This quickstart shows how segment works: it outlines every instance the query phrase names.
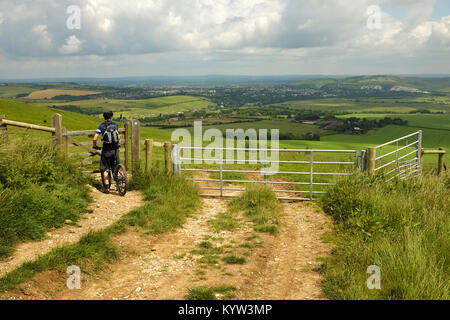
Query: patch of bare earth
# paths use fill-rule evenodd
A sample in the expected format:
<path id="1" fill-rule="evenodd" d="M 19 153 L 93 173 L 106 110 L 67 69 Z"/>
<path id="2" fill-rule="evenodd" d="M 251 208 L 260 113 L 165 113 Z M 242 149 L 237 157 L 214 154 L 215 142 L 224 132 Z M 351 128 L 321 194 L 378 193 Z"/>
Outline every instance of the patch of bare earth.
<path id="1" fill-rule="evenodd" d="M 5 261 L 0 261 L 0 276 L 4 276 L 8 272 L 18 267 L 23 263 L 35 260 L 39 256 L 48 252 L 53 248 L 78 242 L 81 237 L 91 231 L 97 231 L 105 228 L 111 225 L 133 209 L 143 204 L 143 198 L 141 193 L 137 191 L 128 192 L 126 196 L 122 198 L 114 194 L 104 194 L 91 186 L 91 194 L 93 201 L 90 207 L 92 213 L 83 215 L 81 220 L 75 225 L 66 225 L 60 228 L 48 231 L 46 238 L 42 241 L 22 243 L 15 246 L 15 253 Z"/>
<path id="2" fill-rule="evenodd" d="M 272 236 L 265 236 L 265 246 L 255 256 L 251 263 L 247 276 L 243 282 L 237 297 L 241 299 L 286 300 L 298 300 L 321 299 L 321 275 L 313 270 L 321 265 L 319 258 L 330 255 L 331 245 L 323 242 L 321 238 L 324 233 L 331 230 L 332 222 L 315 204 L 302 202 L 293 203 L 283 203 L 284 216 L 281 220 L 282 224 L 277 235 L 268 240 Z"/>

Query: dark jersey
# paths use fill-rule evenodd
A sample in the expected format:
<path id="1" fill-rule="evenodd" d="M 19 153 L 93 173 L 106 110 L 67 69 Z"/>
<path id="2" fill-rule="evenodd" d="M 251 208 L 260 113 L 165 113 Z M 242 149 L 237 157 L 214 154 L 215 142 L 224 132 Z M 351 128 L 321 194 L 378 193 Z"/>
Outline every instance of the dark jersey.
<path id="1" fill-rule="evenodd" d="M 96 132 L 98 134 L 102 136 L 102 138 L 105 132 L 106 132 L 106 128 L 110 125 L 112 124 L 116 126 L 117 128 L 117 130 L 119 130 L 119 126 L 111 121 L 107 121 L 107 122 L 101 124 L 98 128 Z M 109 144 L 103 144 L 103 151 L 109 151 L 113 150 L 112 146 Z"/>

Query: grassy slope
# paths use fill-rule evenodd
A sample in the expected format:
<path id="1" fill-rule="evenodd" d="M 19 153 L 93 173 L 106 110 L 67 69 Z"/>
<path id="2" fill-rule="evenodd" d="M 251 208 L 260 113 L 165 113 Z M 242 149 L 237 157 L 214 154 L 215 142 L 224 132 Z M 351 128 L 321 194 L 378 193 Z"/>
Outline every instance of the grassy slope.
<path id="1" fill-rule="evenodd" d="M 332 257 L 326 260 L 321 269 L 325 275 L 324 290 L 329 299 L 450 299 L 449 269 L 450 243 L 449 239 L 450 229 L 450 204 L 449 189 L 450 176 L 437 177 L 433 175 L 392 184 L 388 184 L 361 176 L 356 176 L 340 182 L 337 186 L 331 188 L 328 193 L 322 200 L 323 209 L 333 217 L 337 224 L 336 233 L 331 237 L 337 245 Z M 366 283 L 368 277 L 367 270 L 372 264 L 381 268 L 381 290 L 368 290 Z"/>
<path id="2" fill-rule="evenodd" d="M 5 100 L 0 100 L 0 114 L 5 114 L 7 119 L 17 121 L 29 123 L 46 126 L 51 126 L 52 121 L 51 120 L 53 114 L 58 113 L 63 116 L 63 126 L 70 130 L 82 130 L 95 129 L 98 127 L 100 120 L 92 117 L 62 110 L 56 110 L 43 106 L 39 106 L 15 101 Z"/>
<path id="3" fill-rule="evenodd" d="M 31 85 L 10 85 L 6 86 L 0 86 L 0 98 L 6 98 L 6 99 L 10 98 L 14 98 L 19 94 L 28 94 L 32 92 L 37 89 Z"/>
<path id="4" fill-rule="evenodd" d="M 67 219 L 75 222 L 80 218 L 80 214 L 86 211 L 90 199 L 89 190 L 86 186 L 88 178 L 80 174 L 77 166 L 58 154 L 51 145 L 50 140 L 40 140 L 29 137 L 21 138 L 11 138 L 0 141 L 0 259 L 9 255 L 12 251 L 12 246 L 18 242 L 42 239 L 48 229 L 63 225 Z"/>

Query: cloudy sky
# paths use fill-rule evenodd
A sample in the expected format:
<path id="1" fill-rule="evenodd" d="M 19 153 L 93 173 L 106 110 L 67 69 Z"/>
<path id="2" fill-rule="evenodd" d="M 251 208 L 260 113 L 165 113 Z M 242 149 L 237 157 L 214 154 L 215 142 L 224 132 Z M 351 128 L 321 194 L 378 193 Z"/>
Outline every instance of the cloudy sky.
<path id="1" fill-rule="evenodd" d="M 116 77 L 129 76 L 226 74 L 241 75 L 329 74 L 391 74 L 450 73 L 450 0 L 212 0 L 0 0 L 0 78 L 71 77 Z"/>

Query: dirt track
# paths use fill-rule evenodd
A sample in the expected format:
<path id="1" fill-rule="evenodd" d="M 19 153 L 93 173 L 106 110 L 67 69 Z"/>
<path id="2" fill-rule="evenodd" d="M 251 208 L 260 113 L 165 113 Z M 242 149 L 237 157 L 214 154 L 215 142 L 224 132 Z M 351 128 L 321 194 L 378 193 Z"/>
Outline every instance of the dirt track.
<path id="1" fill-rule="evenodd" d="M 15 248 L 14 254 L 6 261 L 0 261 L 0 277 L 5 275 L 8 272 L 20 266 L 22 263 L 36 259 L 40 255 L 44 254 L 56 247 L 76 243 L 82 236 L 90 231 L 95 231 L 106 228 L 115 222 L 131 210 L 142 205 L 143 201 L 141 193 L 137 191 L 132 191 L 128 193 L 124 199 L 114 194 L 104 194 L 91 186 L 91 195 L 93 198 L 93 202 L 90 206 L 92 213 L 84 215 L 76 226 L 66 225 L 58 229 L 50 230 L 44 240 L 36 242 L 30 242 L 18 244 Z"/>
<path id="2" fill-rule="evenodd" d="M 220 199 L 203 199 L 203 207 L 196 217 L 189 218 L 182 229 L 156 237 L 144 235 L 136 231 L 131 231 L 113 239 L 122 251 L 121 260 L 117 263 L 106 266 L 103 273 L 95 277 L 83 276 L 82 290 L 68 290 L 65 286 L 67 275 L 56 271 L 51 271 L 40 274 L 31 281 L 10 292 L 0 295 L 5 299 L 184 299 L 189 288 L 203 286 L 231 285 L 237 287 L 235 299 L 321 299 L 320 275 L 312 270 L 319 265 L 317 258 L 327 255 L 330 249 L 329 245 L 323 243 L 320 238 L 330 225 L 329 219 L 312 204 L 304 203 L 284 203 L 280 229 L 277 236 L 262 234 L 263 247 L 248 249 L 238 247 L 247 238 L 255 234 L 250 225 L 243 225 L 238 231 L 216 233 L 212 232 L 207 222 L 217 214 L 226 209 L 227 201 Z M 247 263 L 240 265 L 225 265 L 222 261 L 219 265 L 203 268 L 196 260 L 200 257 L 192 252 L 205 237 L 214 237 L 222 239 L 214 245 L 231 244 L 233 252 L 239 255 L 247 254 Z M 203 272 L 202 276 L 198 276 L 198 270 Z"/>

